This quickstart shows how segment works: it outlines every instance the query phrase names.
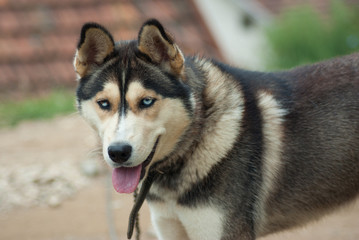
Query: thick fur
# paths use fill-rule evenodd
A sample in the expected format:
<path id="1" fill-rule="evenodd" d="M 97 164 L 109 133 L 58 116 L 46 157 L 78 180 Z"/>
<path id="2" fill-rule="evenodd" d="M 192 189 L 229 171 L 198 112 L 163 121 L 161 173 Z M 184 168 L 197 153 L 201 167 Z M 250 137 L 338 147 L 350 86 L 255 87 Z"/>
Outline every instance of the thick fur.
<path id="1" fill-rule="evenodd" d="M 251 240 L 261 236 L 307 223 L 354 199 L 359 193 L 359 53 L 281 72 L 273 73 L 252 72 L 229 66 L 215 61 L 193 57 L 185 58 L 171 36 L 157 20 L 150 20 L 142 26 L 137 40 L 114 43 L 113 38 L 107 30 L 98 24 L 88 24 L 83 27 L 74 62 L 79 81 L 77 97 L 79 111 L 97 131 L 102 142 L 104 159 L 112 167 L 132 167 L 144 163 L 154 149 L 154 156 L 150 164 L 145 166 L 145 178 L 149 171 L 156 171 L 160 174 L 155 180 L 147 197 L 158 239 L 220 239 L 225 240 L 244 239 Z M 107 151 L 109 145 L 124 142 L 130 144 L 133 150 L 129 159 L 124 163 L 113 162 Z M 150 107 L 142 105 L 144 100 L 152 102 Z"/>

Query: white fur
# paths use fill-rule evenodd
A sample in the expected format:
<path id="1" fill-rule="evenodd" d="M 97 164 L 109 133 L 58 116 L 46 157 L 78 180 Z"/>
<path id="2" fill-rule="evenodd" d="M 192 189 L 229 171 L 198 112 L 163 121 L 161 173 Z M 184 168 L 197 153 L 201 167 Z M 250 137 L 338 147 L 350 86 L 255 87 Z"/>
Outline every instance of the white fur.
<path id="1" fill-rule="evenodd" d="M 263 144 L 264 148 L 263 159 L 263 181 L 261 190 L 258 201 L 258 205 L 257 219 L 259 224 L 256 229 L 257 233 L 263 231 L 262 227 L 265 223 L 267 218 L 264 207 L 267 199 L 276 182 L 276 179 L 282 167 L 281 157 L 282 141 L 283 135 L 284 135 L 282 126 L 283 122 L 283 117 L 287 112 L 284 110 L 270 93 L 262 91 L 257 95 L 258 103 L 262 118 L 263 134 Z"/>
<path id="2" fill-rule="evenodd" d="M 199 145 L 191 155 L 189 160 L 183 170 L 183 174 L 182 189 L 179 185 L 178 191 L 181 192 L 189 188 L 195 183 L 206 177 L 209 172 L 228 152 L 233 146 L 236 141 L 237 137 L 240 133 L 241 128 L 240 123 L 243 116 L 243 107 L 241 104 L 244 102 L 242 92 L 236 88 L 233 88 L 233 82 L 229 80 L 227 75 L 211 64 L 206 62 L 207 63 L 203 63 L 203 67 L 207 72 L 208 75 L 207 80 L 208 80 L 204 95 L 208 97 L 215 104 L 211 107 L 216 111 L 212 111 L 210 116 L 204 122 L 202 138 Z"/>
<path id="3" fill-rule="evenodd" d="M 241 129 L 240 124 L 243 114 L 243 94 L 237 89 L 233 89 L 232 83 L 227 80 L 228 76 L 223 74 L 220 70 L 213 66 L 207 66 L 208 79 L 207 88 L 205 94 L 210 101 L 215 99 L 211 113 L 204 123 L 202 136 L 200 143 L 191 155 L 187 163 L 183 168 L 181 181 L 177 187 L 176 192 L 172 192 L 161 188 L 154 183 L 151 188 L 151 192 L 161 197 L 166 202 L 149 202 L 153 222 L 158 235 L 160 239 L 186 239 L 195 240 L 199 239 L 210 240 L 220 239 L 222 235 L 224 215 L 219 209 L 211 205 L 201 206 L 197 206 L 192 208 L 180 206 L 176 204 L 176 200 L 179 195 L 190 188 L 197 182 L 206 177 L 214 165 L 218 163 L 228 152 L 232 148 Z M 228 102 L 228 97 L 232 100 Z"/>
<path id="4" fill-rule="evenodd" d="M 118 122 L 118 115 L 116 114 L 109 118 L 104 122 L 102 126 L 103 128 L 103 135 L 102 139 L 103 145 L 103 155 L 106 162 L 112 167 L 116 167 L 116 163 L 113 162 L 110 158 L 108 154 L 108 148 L 109 146 L 112 142 L 113 136 L 112 138 L 114 131 L 115 133 L 116 126 Z"/>
<path id="5" fill-rule="evenodd" d="M 77 72 L 76 67 L 76 62 L 78 58 L 78 50 L 76 50 L 73 61 L 73 65 L 76 75 L 76 81 L 79 81 L 81 78 L 80 74 Z"/>
<path id="6" fill-rule="evenodd" d="M 133 151 L 127 163 L 133 166 L 137 166 L 143 162 L 151 152 L 156 141 L 158 137 L 163 134 L 165 130 L 157 125 L 143 120 L 130 111 L 125 116 L 121 116 L 119 126 L 114 137 L 111 142 L 125 142 L 131 145 Z M 138 134 L 145 131 L 151 132 L 148 134 Z"/>
<path id="7" fill-rule="evenodd" d="M 153 222 L 159 240 L 187 240 L 185 239 L 194 240 L 217 240 L 221 238 L 223 230 L 223 213 L 218 209 L 213 206 L 202 206 L 191 208 L 177 205 L 175 201 L 166 201 L 166 203 L 160 202 L 150 202 L 149 204 L 151 212 L 152 224 Z"/>
<path id="8" fill-rule="evenodd" d="M 118 141 L 123 141 L 121 140 L 125 139 L 126 133 L 126 119 L 124 115 L 125 114 L 121 114 L 120 120 L 118 126 L 116 133 L 116 139 L 118 139 Z"/>

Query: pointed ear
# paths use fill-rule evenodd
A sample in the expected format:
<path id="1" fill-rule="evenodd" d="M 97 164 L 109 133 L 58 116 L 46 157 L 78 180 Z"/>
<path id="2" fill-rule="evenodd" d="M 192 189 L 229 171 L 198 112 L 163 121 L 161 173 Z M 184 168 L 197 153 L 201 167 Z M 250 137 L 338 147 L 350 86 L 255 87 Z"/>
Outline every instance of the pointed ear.
<path id="1" fill-rule="evenodd" d="M 153 19 L 144 23 L 139 33 L 138 40 L 138 49 L 140 53 L 145 55 L 145 58 L 150 60 L 154 63 L 160 65 L 164 70 L 176 75 L 182 74 L 184 67 L 184 58 L 182 53 L 178 46 L 174 42 L 173 38 L 163 27 L 157 20 Z"/>
<path id="2" fill-rule="evenodd" d="M 81 34 L 77 49 L 74 60 L 74 64 L 75 70 L 79 77 L 80 78 L 84 76 L 92 71 L 97 67 L 103 63 L 106 57 L 112 53 L 114 49 L 114 43 L 113 38 L 109 32 L 103 27 L 98 24 L 94 23 L 87 23 L 82 27 Z"/>

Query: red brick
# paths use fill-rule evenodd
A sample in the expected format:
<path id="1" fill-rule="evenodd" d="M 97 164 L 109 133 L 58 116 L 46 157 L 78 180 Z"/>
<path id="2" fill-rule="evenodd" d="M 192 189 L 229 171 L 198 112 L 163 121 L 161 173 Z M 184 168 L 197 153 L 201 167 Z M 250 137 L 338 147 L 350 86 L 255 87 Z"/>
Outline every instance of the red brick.
<path id="1" fill-rule="evenodd" d="M 113 33 L 115 40 L 136 39 L 141 23 L 147 19 L 157 17 L 183 44 L 183 49 L 191 51 L 198 50 L 217 54 L 219 49 L 207 43 L 208 39 L 212 39 L 208 32 L 203 31 L 202 23 L 192 20 L 201 18 L 191 9 L 193 5 L 187 0 L 180 1 L 174 0 L 137 1 L 113 0 L 18 0 L 16 1 L 7 1 L 4 5 L 0 5 L 0 70 L 1 74 L 0 83 L 0 92 L 13 91 L 33 91 L 61 85 L 74 87 L 76 85 L 72 62 L 73 57 L 79 36 L 81 27 L 85 22 L 94 21 L 106 26 Z M 212 49 L 204 50 L 204 46 Z"/>

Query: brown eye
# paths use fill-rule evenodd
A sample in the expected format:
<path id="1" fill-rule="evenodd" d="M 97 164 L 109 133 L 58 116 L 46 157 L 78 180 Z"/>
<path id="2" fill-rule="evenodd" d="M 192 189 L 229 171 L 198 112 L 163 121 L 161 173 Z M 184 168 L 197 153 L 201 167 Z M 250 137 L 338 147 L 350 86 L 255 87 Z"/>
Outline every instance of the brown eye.
<path id="1" fill-rule="evenodd" d="M 105 99 L 103 100 L 101 100 L 97 101 L 97 103 L 101 109 L 105 110 L 109 110 L 111 109 L 111 105 L 109 101 Z"/>

